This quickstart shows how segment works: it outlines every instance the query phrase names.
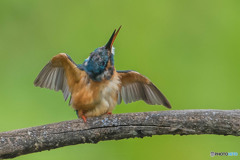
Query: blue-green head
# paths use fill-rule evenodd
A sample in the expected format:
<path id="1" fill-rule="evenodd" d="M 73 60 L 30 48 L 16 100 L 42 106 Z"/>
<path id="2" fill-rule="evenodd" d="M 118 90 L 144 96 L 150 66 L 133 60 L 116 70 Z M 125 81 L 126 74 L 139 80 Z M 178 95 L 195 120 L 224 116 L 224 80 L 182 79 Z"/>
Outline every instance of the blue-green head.
<path id="1" fill-rule="evenodd" d="M 113 73 L 114 69 L 114 58 L 113 60 L 114 53 L 114 49 L 113 44 L 119 31 L 121 27 L 121 25 L 117 31 L 117 33 L 115 29 L 111 37 L 107 43 L 107 44 L 94 50 L 90 55 L 83 63 L 83 67 L 84 69 L 90 77 L 92 79 L 95 81 L 100 81 L 104 79 L 110 79 Z"/>

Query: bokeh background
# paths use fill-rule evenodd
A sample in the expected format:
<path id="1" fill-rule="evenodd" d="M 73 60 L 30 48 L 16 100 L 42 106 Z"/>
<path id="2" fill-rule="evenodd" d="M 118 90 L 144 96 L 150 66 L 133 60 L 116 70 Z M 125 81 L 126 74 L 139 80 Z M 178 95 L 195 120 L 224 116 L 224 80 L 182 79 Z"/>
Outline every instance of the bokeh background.
<path id="1" fill-rule="evenodd" d="M 90 52 L 106 43 L 114 29 L 122 25 L 122 29 L 115 43 L 115 65 L 117 69 L 122 70 L 130 69 L 138 71 L 151 79 L 161 90 L 171 102 L 173 110 L 192 109 L 240 109 L 240 103 L 240 0 L 158 0 L 138 1 L 120 0 L 116 1 L 110 0 L 81 0 L 77 1 L 71 0 L 0 0 L 0 7 L 0 131 L 5 131 L 63 121 L 77 118 L 74 111 L 64 102 L 62 93 L 34 87 L 33 82 L 35 78 L 44 65 L 55 55 L 61 52 L 67 52 L 77 63 L 82 63 Z M 83 159 L 125 160 L 136 159 L 140 160 L 171 159 L 193 159 L 198 160 L 213 159 L 210 155 L 210 151 L 221 152 L 240 152 L 239 146 L 240 142 L 239 138 L 231 136 L 202 135 L 192 136 L 165 135 L 139 139 L 138 138 L 118 141 L 107 141 L 96 144 L 84 144 L 65 147 L 49 151 L 27 155 L 16 158 L 20 160 Z M 163 106 L 150 106 L 142 102 L 137 102 L 128 105 L 122 104 L 116 107 L 114 113 L 153 111 L 166 110 Z M 227 159 L 233 159 L 238 157 L 221 157 Z"/>

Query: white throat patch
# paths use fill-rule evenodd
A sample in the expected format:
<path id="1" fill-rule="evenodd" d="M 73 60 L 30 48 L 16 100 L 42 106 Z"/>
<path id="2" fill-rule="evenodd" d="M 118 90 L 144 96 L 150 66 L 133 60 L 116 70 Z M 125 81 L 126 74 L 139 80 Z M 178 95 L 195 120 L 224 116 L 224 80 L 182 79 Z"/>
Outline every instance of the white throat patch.
<path id="1" fill-rule="evenodd" d="M 111 52 L 114 56 L 115 52 L 115 47 L 112 46 Z"/>

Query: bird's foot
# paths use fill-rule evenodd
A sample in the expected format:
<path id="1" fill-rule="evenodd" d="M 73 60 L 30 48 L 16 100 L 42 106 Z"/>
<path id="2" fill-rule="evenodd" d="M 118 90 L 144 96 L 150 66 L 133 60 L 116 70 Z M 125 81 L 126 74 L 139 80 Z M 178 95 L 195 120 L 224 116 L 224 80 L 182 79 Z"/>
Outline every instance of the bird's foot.
<path id="1" fill-rule="evenodd" d="M 81 110 L 76 110 L 76 112 L 79 119 L 81 117 L 86 124 L 87 119 L 86 121 L 87 118 L 83 113 Z"/>
<path id="2" fill-rule="evenodd" d="M 87 117 L 85 115 L 81 115 L 81 117 L 86 124 L 87 121 Z"/>

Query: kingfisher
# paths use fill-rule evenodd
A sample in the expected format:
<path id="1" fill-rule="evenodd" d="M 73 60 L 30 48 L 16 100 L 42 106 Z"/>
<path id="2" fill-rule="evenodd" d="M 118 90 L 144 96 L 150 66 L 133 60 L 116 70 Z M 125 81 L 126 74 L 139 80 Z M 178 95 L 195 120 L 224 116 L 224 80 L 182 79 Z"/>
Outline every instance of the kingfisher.
<path id="1" fill-rule="evenodd" d="M 114 49 L 113 44 L 121 28 L 121 25 L 116 32 L 116 28 L 107 43 L 107 44 L 94 50 L 87 59 L 86 58 L 82 64 L 76 64 L 69 55 L 65 53 L 61 53 L 53 57 L 44 67 L 40 72 L 34 81 L 34 85 L 42 88 L 46 88 L 57 91 L 62 90 L 65 102 L 69 97 L 69 105 L 76 111 L 78 118 L 82 118 L 85 123 L 88 116 L 91 117 L 100 116 L 106 114 L 111 114 L 116 105 L 121 103 L 122 99 L 126 104 L 140 100 L 142 100 L 151 105 L 162 105 L 170 109 L 171 105 L 164 95 L 160 91 L 148 78 L 133 70 L 124 70 L 120 71 L 115 69 L 114 64 Z"/>

